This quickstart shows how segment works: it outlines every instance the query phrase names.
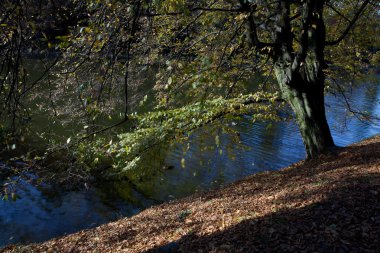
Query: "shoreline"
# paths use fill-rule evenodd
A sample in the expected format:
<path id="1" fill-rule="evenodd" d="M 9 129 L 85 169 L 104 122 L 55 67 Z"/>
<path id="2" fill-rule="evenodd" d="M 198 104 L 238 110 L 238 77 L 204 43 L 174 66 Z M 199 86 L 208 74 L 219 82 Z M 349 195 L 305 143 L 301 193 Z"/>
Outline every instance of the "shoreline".
<path id="1" fill-rule="evenodd" d="M 264 172 L 252 175 L 219 189 L 201 193 L 148 208 L 137 215 L 41 243 L 23 246 L 12 245 L 4 247 L 0 252 L 198 252 L 311 252 L 375 252 L 380 242 L 380 136 L 375 136 L 345 148 L 336 156 L 323 155 L 318 159 L 310 161 L 301 161 L 278 171 Z"/>

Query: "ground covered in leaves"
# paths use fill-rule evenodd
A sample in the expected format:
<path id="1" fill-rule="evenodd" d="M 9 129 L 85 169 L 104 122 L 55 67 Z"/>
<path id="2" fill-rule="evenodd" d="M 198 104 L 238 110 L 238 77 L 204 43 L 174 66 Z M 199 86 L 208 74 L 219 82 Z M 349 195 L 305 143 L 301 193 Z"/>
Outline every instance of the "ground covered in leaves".
<path id="1" fill-rule="evenodd" d="M 135 216 L 42 243 L 25 246 L 8 246 L 2 252 L 220 252 L 379 252 L 380 244 L 380 136 L 343 149 L 337 156 L 323 156 L 313 161 L 302 161 L 280 171 L 256 174 L 218 190 L 199 194 L 150 208 Z"/>

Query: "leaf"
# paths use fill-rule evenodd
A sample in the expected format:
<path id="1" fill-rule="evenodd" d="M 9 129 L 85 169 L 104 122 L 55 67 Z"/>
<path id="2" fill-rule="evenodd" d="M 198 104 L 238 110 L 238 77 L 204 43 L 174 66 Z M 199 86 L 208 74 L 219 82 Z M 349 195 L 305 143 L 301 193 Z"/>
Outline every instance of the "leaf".
<path id="1" fill-rule="evenodd" d="M 220 144 L 220 140 L 219 135 L 217 135 L 215 136 L 215 140 L 216 146 L 218 146 L 219 148 Z"/>
<path id="2" fill-rule="evenodd" d="M 13 192 L 11 195 L 12 200 L 15 201 L 17 200 L 17 196 L 16 193 Z"/>

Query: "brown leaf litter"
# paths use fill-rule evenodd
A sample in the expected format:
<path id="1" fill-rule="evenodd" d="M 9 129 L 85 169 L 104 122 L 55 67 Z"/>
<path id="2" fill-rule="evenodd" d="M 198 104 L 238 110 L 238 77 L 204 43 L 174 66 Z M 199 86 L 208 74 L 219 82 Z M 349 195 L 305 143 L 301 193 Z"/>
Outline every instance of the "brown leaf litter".
<path id="1" fill-rule="evenodd" d="M 24 246 L 8 246 L 0 252 L 379 252 L 380 244 L 380 136 L 350 146 L 335 156 L 322 156 L 317 160 L 299 162 L 279 171 L 256 174 L 217 190 L 198 194 L 152 207 L 132 217 L 123 219 L 91 229 L 54 239 L 43 243 Z"/>

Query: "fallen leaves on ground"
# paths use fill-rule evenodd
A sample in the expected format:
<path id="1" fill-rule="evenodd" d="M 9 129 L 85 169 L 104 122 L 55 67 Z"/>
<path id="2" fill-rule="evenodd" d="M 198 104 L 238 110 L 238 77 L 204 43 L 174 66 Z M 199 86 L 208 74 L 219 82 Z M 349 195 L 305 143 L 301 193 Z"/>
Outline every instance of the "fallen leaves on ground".
<path id="1" fill-rule="evenodd" d="M 344 149 L 338 155 L 321 157 L 311 161 L 302 161 L 280 171 L 262 173 L 251 176 L 218 190 L 193 195 L 189 197 L 152 207 L 134 216 L 39 244 L 23 246 L 9 246 L 1 252 L 377 252 L 380 245 L 380 137 L 375 137 Z"/>

